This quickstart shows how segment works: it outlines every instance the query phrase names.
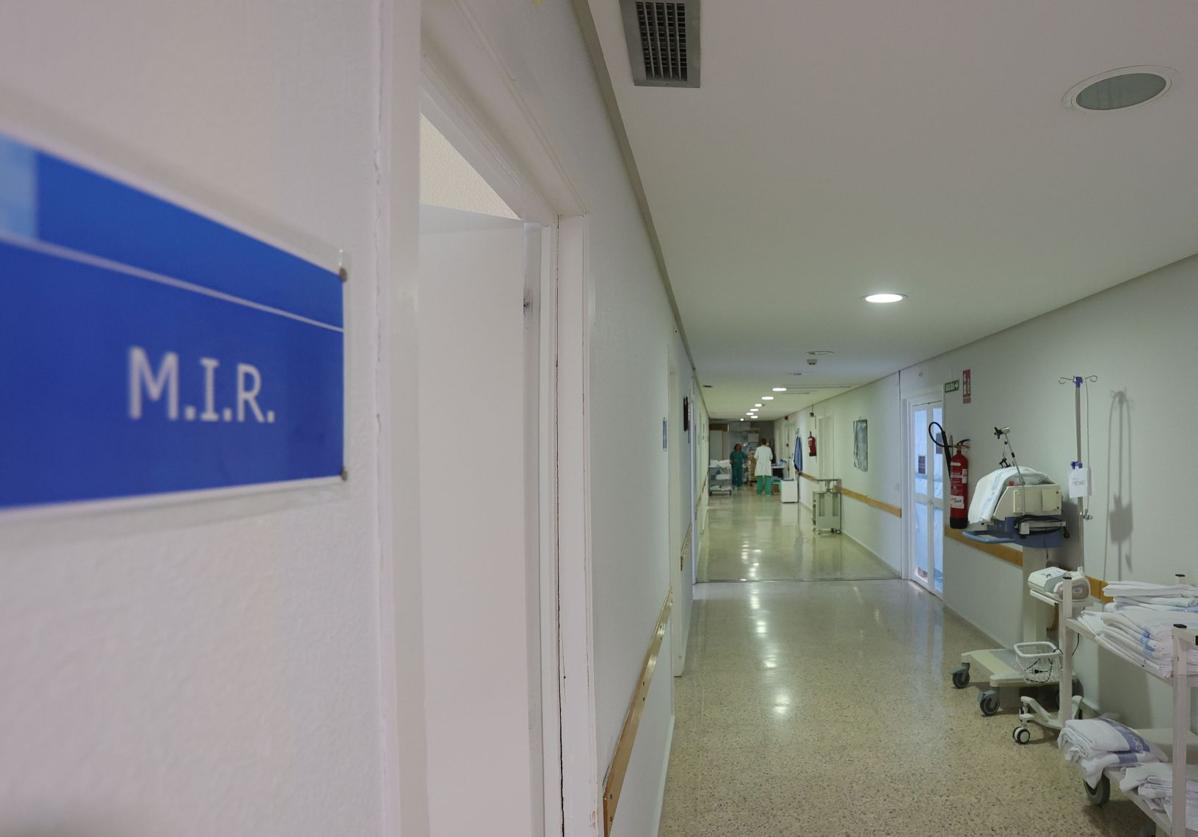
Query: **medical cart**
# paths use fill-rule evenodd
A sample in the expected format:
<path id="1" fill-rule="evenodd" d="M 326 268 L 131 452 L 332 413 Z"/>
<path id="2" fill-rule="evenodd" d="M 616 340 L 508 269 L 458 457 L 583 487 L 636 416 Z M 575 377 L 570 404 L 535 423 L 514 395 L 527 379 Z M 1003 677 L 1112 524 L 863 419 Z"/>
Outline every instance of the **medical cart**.
<path id="1" fill-rule="evenodd" d="M 983 716 L 994 716 L 1000 709 L 1000 688 L 1038 689 L 1040 698 L 1050 703 L 1056 695 L 1061 673 L 1065 666 L 1055 647 L 1043 640 L 1047 633 L 1047 614 L 1043 607 L 1024 607 L 1022 631 L 1025 641 L 1008 648 L 997 648 L 968 651 L 961 655 L 961 666 L 952 672 L 951 681 L 954 688 L 963 689 L 970 685 L 974 667 L 980 668 L 988 674 L 988 688 L 978 694 L 978 705 Z M 1046 563 L 1043 550 L 1025 550 L 1022 556 L 1024 563 L 1024 588 L 1028 587 L 1028 576 L 1045 567 Z M 1048 604 L 1057 604 L 1051 599 L 1032 590 L 1028 592 L 1032 599 Z M 1081 687 L 1078 681 L 1076 691 L 1080 695 Z M 1021 707 L 1025 697 L 1021 695 Z"/>
<path id="2" fill-rule="evenodd" d="M 732 466 L 730 460 L 712 460 L 709 469 L 709 495 L 732 495 Z"/>
<path id="3" fill-rule="evenodd" d="M 1080 620 L 1071 617 L 1061 619 L 1060 637 L 1061 647 L 1069 647 L 1071 634 L 1094 641 L 1102 649 L 1126 661 L 1171 686 L 1173 697 L 1172 727 L 1134 730 L 1145 740 L 1161 749 L 1172 762 L 1173 794 L 1171 811 L 1167 814 L 1156 810 L 1133 790 L 1125 795 L 1152 820 L 1142 833 L 1146 837 L 1156 834 L 1160 837 L 1198 837 L 1198 823 L 1186 823 L 1186 794 L 1187 782 L 1187 763 L 1191 752 L 1198 752 L 1198 737 L 1189 730 L 1191 689 L 1198 687 L 1198 672 L 1190 671 L 1189 652 L 1198 642 L 1198 631 L 1191 627 L 1173 627 L 1173 653 L 1172 676 L 1165 677 L 1143 666 L 1112 644 L 1097 636 Z M 1108 802 L 1112 780 L 1117 784 L 1122 779 L 1124 767 L 1107 767 L 1097 787 L 1092 788 L 1083 781 L 1087 797 L 1092 804 L 1100 806 Z M 1067 676 L 1061 681 L 1059 702 L 1063 706 L 1071 705 L 1074 699 L 1070 690 L 1071 679 Z M 1063 658 L 1063 671 L 1069 672 L 1069 654 Z"/>
<path id="4" fill-rule="evenodd" d="M 813 528 L 817 534 L 822 532 L 837 533 L 841 532 L 841 510 L 842 506 L 841 485 L 841 480 L 837 478 L 821 478 L 817 480 L 818 486 L 813 493 L 812 501 L 813 517 Z"/>

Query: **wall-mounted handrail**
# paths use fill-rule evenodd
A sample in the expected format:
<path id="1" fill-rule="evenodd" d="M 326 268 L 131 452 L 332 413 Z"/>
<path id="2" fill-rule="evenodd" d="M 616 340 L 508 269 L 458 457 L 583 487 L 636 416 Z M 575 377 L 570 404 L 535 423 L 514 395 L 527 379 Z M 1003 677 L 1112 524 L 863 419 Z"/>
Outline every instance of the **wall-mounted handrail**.
<path id="1" fill-rule="evenodd" d="M 648 647 L 637 686 L 634 690 L 606 777 L 603 796 L 604 831 L 605 837 L 611 834 L 624 781 L 631 758 L 637 732 L 650 689 L 660 650 L 665 634 L 672 605 L 672 591 L 664 601 L 657 624 Z"/>

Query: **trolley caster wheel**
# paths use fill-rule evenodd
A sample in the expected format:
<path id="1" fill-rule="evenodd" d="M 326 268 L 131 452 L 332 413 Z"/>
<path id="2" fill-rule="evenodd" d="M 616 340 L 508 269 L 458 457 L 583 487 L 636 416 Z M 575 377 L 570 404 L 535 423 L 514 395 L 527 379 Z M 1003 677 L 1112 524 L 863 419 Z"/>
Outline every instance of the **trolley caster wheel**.
<path id="1" fill-rule="evenodd" d="M 1031 738 L 1030 731 L 1027 727 L 1016 727 L 1013 732 L 1012 735 L 1015 742 L 1020 745 L 1025 745 L 1029 743 Z"/>
<path id="2" fill-rule="evenodd" d="M 999 710 L 999 700 L 997 692 L 993 690 L 987 690 L 979 694 L 979 707 L 982 714 L 987 717 L 995 715 Z"/>
<path id="3" fill-rule="evenodd" d="M 1102 806 L 1109 800 L 1110 794 L 1110 786 L 1109 779 L 1104 775 L 1100 780 L 1097 787 L 1091 788 L 1083 779 L 1083 785 L 1086 791 L 1087 799 L 1090 803 L 1096 806 Z"/>
<path id="4" fill-rule="evenodd" d="M 964 664 L 952 672 L 951 677 L 952 685 L 957 689 L 964 689 L 970 684 L 970 673 L 968 664 Z"/>

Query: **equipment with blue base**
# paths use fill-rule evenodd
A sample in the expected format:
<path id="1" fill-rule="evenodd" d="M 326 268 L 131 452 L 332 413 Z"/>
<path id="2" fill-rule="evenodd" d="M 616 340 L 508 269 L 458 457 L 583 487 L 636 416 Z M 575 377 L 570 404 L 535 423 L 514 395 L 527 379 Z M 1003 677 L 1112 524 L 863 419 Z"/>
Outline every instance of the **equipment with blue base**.
<path id="1" fill-rule="evenodd" d="M 988 543 L 1011 543 L 1026 547 L 1047 549 L 1060 546 L 1066 534 L 1066 524 L 1062 512 L 1061 488 L 1042 472 L 1019 465 L 1009 440 L 1009 427 L 995 428 L 995 436 L 1003 441 L 1004 453 L 998 469 L 987 474 L 979 480 L 970 503 L 969 524 L 962 534 L 976 541 Z"/>
<path id="2" fill-rule="evenodd" d="M 1063 515 L 1061 487 L 1044 473 L 1020 465 L 1009 441 L 1010 427 L 998 427 L 993 430 L 1004 446 L 999 468 L 979 480 L 971 500 L 965 536 L 978 542 L 1012 544 L 1023 547 L 1022 568 L 1030 599 L 1060 608 L 1060 621 L 1070 617 L 1089 599 L 1089 583 L 1082 572 L 1047 566 L 1050 549 L 1061 546 L 1068 533 Z M 961 666 L 952 672 L 952 686 L 962 690 L 971 682 L 971 668 L 976 666 L 987 672 L 989 687 L 977 695 L 982 715 L 993 715 L 1000 709 L 999 689 L 1013 687 L 1029 693 L 1020 694 L 1019 726 L 1011 734 L 1018 744 L 1030 742 L 1029 721 L 1054 731 L 1080 710 L 1080 683 L 1072 675 L 1072 648 L 1062 648 L 1048 641 L 1047 612 L 1041 607 L 1024 608 L 1023 641 L 1010 648 L 982 649 L 961 654 Z M 1071 376 L 1060 381 L 1074 384 L 1077 454 L 1070 466 L 1069 495 L 1078 505 L 1077 544 L 1083 555 L 1084 522 L 1090 518 L 1085 506 L 1089 491 L 1089 473 L 1082 461 L 1081 387 L 1097 377 Z M 1068 681 L 1066 694 L 1071 695 L 1063 711 L 1057 706 L 1062 692 L 1059 682 L 1063 676 Z"/>

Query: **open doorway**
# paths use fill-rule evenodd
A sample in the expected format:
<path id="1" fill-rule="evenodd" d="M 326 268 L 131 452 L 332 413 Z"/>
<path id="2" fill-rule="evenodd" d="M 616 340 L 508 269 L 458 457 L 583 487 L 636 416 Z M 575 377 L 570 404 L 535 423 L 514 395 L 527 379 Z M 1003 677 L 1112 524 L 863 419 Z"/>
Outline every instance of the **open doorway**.
<path id="1" fill-rule="evenodd" d="M 420 527 L 428 822 L 434 834 L 484 833 L 497 821 L 522 834 L 560 833 L 563 813 L 555 635 L 543 627 L 556 608 L 554 509 L 555 473 L 554 309 L 558 218 L 514 173 L 517 169 L 479 120 L 426 74 L 421 123 L 421 196 L 418 265 L 418 419 L 421 433 L 408 450 L 396 449 L 418 472 L 421 486 Z M 471 805 L 461 805 L 462 792 L 470 795 Z"/>
<path id="2" fill-rule="evenodd" d="M 535 382 L 526 381 L 525 368 L 537 359 L 526 357 L 525 318 L 526 237 L 539 234 L 518 220 L 424 205 L 421 210 L 419 283 L 422 320 L 419 342 L 419 416 L 422 441 L 412 453 L 424 494 L 420 510 L 423 566 L 427 755 L 430 819 L 441 833 L 472 833 L 475 814 L 459 803 L 458 788 L 469 787 L 477 800 L 483 787 L 496 789 L 482 806 L 491 818 L 503 810 L 505 821 L 528 819 L 528 798 L 539 791 L 541 753 L 527 735 L 530 687 L 539 675 L 530 651 L 529 620 L 537 610 L 536 586 L 528 584 L 537 567 L 537 450 L 525 428 L 536 423 Z M 488 683 L 486 700 L 477 704 L 465 697 L 481 683 Z M 477 409 L 462 404 L 464 388 Z"/>
<path id="3" fill-rule="evenodd" d="M 907 508 L 903 515 L 906 547 L 905 576 L 939 597 L 944 590 L 943 535 L 945 521 L 944 466 L 943 456 L 931 441 L 928 431 L 930 423 L 943 421 L 942 399 L 927 396 L 907 400 L 907 440 L 905 462 Z"/>

